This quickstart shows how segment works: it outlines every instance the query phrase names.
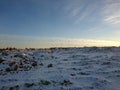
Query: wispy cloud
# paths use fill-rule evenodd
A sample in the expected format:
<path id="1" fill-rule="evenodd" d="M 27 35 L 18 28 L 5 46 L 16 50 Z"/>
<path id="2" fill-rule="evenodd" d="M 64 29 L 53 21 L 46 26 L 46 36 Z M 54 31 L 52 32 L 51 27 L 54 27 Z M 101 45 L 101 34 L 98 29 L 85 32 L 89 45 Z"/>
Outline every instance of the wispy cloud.
<path id="1" fill-rule="evenodd" d="M 69 18 L 73 18 L 75 23 L 79 23 L 79 22 L 87 20 L 87 21 L 92 20 L 94 20 L 98 17 L 94 17 L 94 15 L 99 13 L 100 9 L 99 11 L 100 7 L 99 9 L 100 4 L 99 6 L 100 1 L 97 1 L 97 2 L 93 0 L 90 1 L 86 0 L 77 0 L 73 2 L 72 1 L 68 1 L 66 5 L 65 3 L 64 9 L 66 13 L 71 17 Z"/>
<path id="2" fill-rule="evenodd" d="M 114 24 L 120 24 L 120 0 L 98 0 L 100 1 L 96 0 L 98 1 L 93 0 L 87 1 L 89 0 L 77 0 L 75 1 L 70 1 L 65 4 L 64 9 L 66 13 L 71 17 L 69 18 L 73 18 L 75 22 L 75 23 L 79 23 L 79 22 L 87 20 L 87 21 L 94 20 L 92 21 L 97 20 L 98 20 L 109 23 Z"/>
<path id="3" fill-rule="evenodd" d="M 105 16 L 104 19 L 105 22 L 113 24 L 118 24 L 119 26 L 120 22 L 120 0 L 105 0 L 104 12 L 103 12 Z"/>
<path id="4" fill-rule="evenodd" d="M 93 32 L 97 34 L 98 33 L 100 33 L 106 31 L 102 28 L 94 27 L 90 28 L 88 31 L 93 33 Z"/>

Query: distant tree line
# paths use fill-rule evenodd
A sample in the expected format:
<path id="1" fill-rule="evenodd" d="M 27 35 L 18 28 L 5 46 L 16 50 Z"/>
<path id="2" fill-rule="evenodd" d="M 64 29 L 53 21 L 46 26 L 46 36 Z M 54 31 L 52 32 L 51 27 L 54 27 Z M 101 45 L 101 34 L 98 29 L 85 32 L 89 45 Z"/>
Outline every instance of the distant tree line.
<path id="1" fill-rule="evenodd" d="M 0 50 L 17 50 L 17 48 L 13 47 L 8 47 L 4 48 L 0 48 Z"/>

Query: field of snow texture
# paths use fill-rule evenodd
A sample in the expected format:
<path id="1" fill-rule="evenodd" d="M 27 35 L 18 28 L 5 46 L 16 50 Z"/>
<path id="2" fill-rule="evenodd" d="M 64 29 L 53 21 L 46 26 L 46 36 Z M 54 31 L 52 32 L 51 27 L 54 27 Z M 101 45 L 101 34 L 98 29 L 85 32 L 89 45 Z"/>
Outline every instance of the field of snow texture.
<path id="1" fill-rule="evenodd" d="M 1 49 L 0 52 L 0 90 L 120 90 L 120 47 L 104 47 L 100 48 L 96 47 L 85 47 L 83 48 L 61 48 L 41 49 L 24 49 L 26 50 L 20 49 L 11 50 Z"/>

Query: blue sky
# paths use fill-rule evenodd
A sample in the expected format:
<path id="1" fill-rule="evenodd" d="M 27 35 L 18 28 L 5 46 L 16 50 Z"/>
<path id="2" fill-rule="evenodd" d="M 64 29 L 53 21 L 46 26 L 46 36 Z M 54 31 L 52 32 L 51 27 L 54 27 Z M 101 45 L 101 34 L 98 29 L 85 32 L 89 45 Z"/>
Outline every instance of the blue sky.
<path id="1" fill-rule="evenodd" d="M 67 46 L 98 46 L 116 46 L 120 45 L 119 41 L 120 37 L 119 35 L 120 33 L 120 0 L 0 0 L 0 47 L 5 47 L 9 46 L 16 47 L 38 47 Z M 106 44 L 100 44 L 104 42 L 105 40 Z"/>

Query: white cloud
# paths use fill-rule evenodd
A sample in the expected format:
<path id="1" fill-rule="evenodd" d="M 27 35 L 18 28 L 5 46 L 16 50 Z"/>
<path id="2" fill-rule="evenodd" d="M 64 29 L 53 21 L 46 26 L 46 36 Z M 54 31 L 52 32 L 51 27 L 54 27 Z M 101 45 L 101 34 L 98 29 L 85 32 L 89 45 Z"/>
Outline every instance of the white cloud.
<path id="1" fill-rule="evenodd" d="M 68 16 L 74 20 L 75 24 L 85 20 L 91 21 L 89 20 L 96 20 L 101 19 L 101 21 L 106 22 L 112 24 L 114 24 L 119 25 L 120 23 L 120 0 L 98 0 L 100 1 L 96 0 L 97 1 L 93 0 L 89 1 L 90 0 L 79 0 L 74 1 L 70 1 L 65 4 L 64 8 L 65 12 L 69 15 Z"/>
<path id="2" fill-rule="evenodd" d="M 100 10 L 98 9 L 100 9 L 98 3 L 99 5 L 100 1 L 96 2 L 98 1 L 90 0 L 92 1 L 84 0 L 75 0 L 77 1 L 72 1 L 71 3 L 71 1 L 66 3 L 64 7 L 65 12 L 67 13 L 69 17 L 73 19 L 75 24 L 76 24 L 83 21 L 88 20 L 88 21 L 90 20 L 94 20 L 98 17 L 94 17 L 94 14 L 98 14 Z"/>
<path id="3" fill-rule="evenodd" d="M 104 13 L 103 11 L 104 17 L 104 21 L 108 23 L 119 25 L 120 25 L 120 0 L 105 0 Z"/>
<path id="4" fill-rule="evenodd" d="M 71 14 L 73 17 L 77 16 L 80 12 L 80 7 L 78 7 L 74 8 L 72 11 L 71 9 Z"/>

